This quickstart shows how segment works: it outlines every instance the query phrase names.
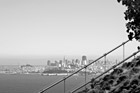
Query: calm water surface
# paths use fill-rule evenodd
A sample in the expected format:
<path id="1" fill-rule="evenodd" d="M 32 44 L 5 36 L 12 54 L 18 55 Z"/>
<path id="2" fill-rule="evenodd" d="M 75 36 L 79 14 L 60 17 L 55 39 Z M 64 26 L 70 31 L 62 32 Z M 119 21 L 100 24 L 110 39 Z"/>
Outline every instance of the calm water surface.
<path id="1" fill-rule="evenodd" d="M 41 89 L 50 85 L 59 80 L 63 78 L 65 76 L 43 76 L 36 74 L 31 75 L 31 74 L 26 75 L 22 74 L 12 75 L 4 74 L 0 74 L 0 93 L 36 93 Z M 84 77 L 82 76 L 75 76 L 71 78 L 66 81 L 66 87 L 67 93 L 71 90 L 75 88 L 84 83 Z M 45 93 L 63 93 L 64 89 L 63 90 L 64 83 L 60 83 L 58 86 L 51 89 L 47 92 Z M 92 76 L 88 77 L 88 79 L 92 78 L 90 77 Z"/>

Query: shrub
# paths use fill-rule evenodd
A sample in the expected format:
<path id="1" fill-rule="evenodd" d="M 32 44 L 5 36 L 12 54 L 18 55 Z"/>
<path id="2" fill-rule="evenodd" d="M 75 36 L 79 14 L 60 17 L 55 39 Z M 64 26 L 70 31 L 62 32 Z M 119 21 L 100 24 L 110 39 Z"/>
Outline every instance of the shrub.
<path id="1" fill-rule="evenodd" d="M 133 79 L 130 83 L 130 85 L 134 85 L 134 84 L 138 85 L 139 84 L 139 80 L 135 79 Z"/>
<path id="2" fill-rule="evenodd" d="M 140 69 L 135 67 L 131 69 L 131 73 L 135 73 L 133 74 L 138 73 L 140 72 Z"/>
<path id="3" fill-rule="evenodd" d="M 114 69 L 114 71 L 110 74 L 112 75 L 117 74 L 117 75 L 123 72 L 123 69 L 119 68 L 118 68 Z"/>
<path id="4" fill-rule="evenodd" d="M 137 61 L 135 65 L 136 67 L 140 66 L 140 60 L 138 61 Z"/>

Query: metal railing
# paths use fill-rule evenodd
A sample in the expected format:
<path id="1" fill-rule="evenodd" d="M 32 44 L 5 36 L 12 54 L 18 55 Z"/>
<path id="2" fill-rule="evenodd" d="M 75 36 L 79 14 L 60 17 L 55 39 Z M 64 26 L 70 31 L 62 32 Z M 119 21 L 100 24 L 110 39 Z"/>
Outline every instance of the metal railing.
<path id="1" fill-rule="evenodd" d="M 85 69 L 92 64 L 96 62 L 102 58 L 105 57 L 105 59 L 107 55 L 114 51 L 122 46 L 125 47 L 123 46 L 131 40 L 128 40 L 124 42 L 113 49 L 106 53 L 101 56 L 92 62 L 86 65 L 75 72 L 62 79 L 55 83 L 46 88 L 43 89 L 38 92 L 39 93 L 43 93 L 53 87 L 57 85 L 62 82 L 64 82 L 64 93 L 65 93 L 65 81 L 72 76 L 84 69 Z M 123 58 L 125 57 L 125 54 L 123 49 Z M 122 48 L 124 49 L 126 48 Z M 86 74 L 85 73 L 85 75 L 86 75 Z"/>
<path id="2" fill-rule="evenodd" d="M 110 71 L 111 70 L 115 68 L 121 64 L 129 59 L 134 56 L 134 58 L 136 54 L 140 52 L 140 50 L 138 50 L 138 51 L 134 53 L 120 62 L 110 68 L 101 74 L 94 78 L 94 80 L 98 79 L 99 78 Z M 77 88 L 70 93 L 73 93 L 77 91 L 90 83 L 92 82 L 90 81 L 85 84 Z"/>

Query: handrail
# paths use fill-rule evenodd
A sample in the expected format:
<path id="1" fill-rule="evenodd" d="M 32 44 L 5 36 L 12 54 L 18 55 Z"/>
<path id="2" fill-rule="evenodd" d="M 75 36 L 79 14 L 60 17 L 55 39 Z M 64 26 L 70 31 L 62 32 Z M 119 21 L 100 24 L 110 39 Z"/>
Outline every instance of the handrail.
<path id="1" fill-rule="evenodd" d="M 140 50 L 136 51 L 138 52 L 135 52 L 131 55 L 123 60 L 117 64 L 113 66 L 106 71 L 94 78 L 94 80 L 95 80 L 102 76 L 108 72 L 116 67 L 124 62 L 130 58 L 134 56 L 138 53 L 140 52 Z M 85 84 L 77 88 L 70 93 L 73 93 L 85 86 L 89 84 L 90 83 L 92 82 L 90 81 Z"/>
<path id="2" fill-rule="evenodd" d="M 37 93 L 43 93 L 49 89 L 62 82 L 63 81 L 64 81 L 70 77 L 77 73 L 83 69 L 87 68 L 87 67 L 96 62 L 105 56 L 106 56 L 120 47 L 124 45 L 130 41 L 131 40 L 128 40 L 124 42 L 113 49 L 108 52 L 104 54 L 103 55 L 92 62 L 86 65 L 75 72 L 64 78 L 53 84 L 48 87 L 43 89 L 39 92 Z"/>

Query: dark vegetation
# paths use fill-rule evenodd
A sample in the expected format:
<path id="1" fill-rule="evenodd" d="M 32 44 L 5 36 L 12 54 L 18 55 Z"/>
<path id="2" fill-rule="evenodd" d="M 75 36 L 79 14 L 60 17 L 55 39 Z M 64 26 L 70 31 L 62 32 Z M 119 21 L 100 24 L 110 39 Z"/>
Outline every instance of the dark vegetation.
<path id="1" fill-rule="evenodd" d="M 130 62 L 127 62 L 123 64 L 119 67 L 115 68 L 113 71 L 108 74 L 105 75 L 97 80 L 92 79 L 90 85 L 91 87 L 85 90 L 78 92 L 79 93 L 140 93 L 140 56 L 134 59 Z"/>
<path id="2" fill-rule="evenodd" d="M 124 12 L 125 16 L 125 20 L 128 22 L 126 24 L 128 36 L 129 40 L 132 40 L 133 37 L 137 40 L 139 41 L 140 39 L 140 0 L 116 0 L 120 3 L 123 3 L 121 4 L 127 7 L 127 10 Z"/>

